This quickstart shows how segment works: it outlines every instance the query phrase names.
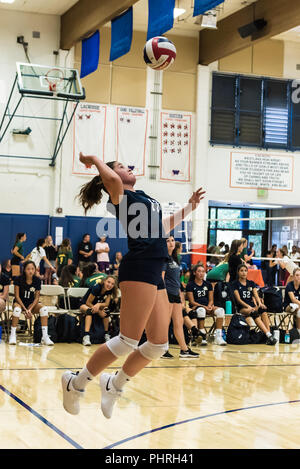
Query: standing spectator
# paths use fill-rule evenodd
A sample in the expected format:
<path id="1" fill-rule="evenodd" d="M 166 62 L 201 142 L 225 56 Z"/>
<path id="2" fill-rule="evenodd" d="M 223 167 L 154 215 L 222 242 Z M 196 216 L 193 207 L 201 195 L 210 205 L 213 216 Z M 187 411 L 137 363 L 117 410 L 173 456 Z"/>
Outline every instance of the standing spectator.
<path id="1" fill-rule="evenodd" d="M 104 235 L 100 237 L 100 241 L 96 242 L 95 250 L 97 254 L 97 259 L 98 267 L 100 272 L 109 273 L 109 254 L 108 254 L 110 250 L 108 243 L 106 241 L 106 235 Z"/>
<path id="2" fill-rule="evenodd" d="M 2 272 L 1 265 L 0 266 L 0 314 L 4 312 L 6 308 L 6 302 L 8 297 L 9 291 L 9 287 L 10 281 L 8 277 Z"/>
<path id="3" fill-rule="evenodd" d="M 230 273 L 229 282 L 236 280 L 237 280 L 237 269 L 240 264 L 243 264 L 243 261 L 240 256 L 242 252 L 244 245 L 244 240 L 233 240 L 231 244 L 230 250 L 228 254 L 229 275 Z"/>
<path id="4" fill-rule="evenodd" d="M 277 263 L 271 260 L 270 261 L 266 261 L 265 267 L 266 266 L 267 279 L 266 283 L 270 286 L 274 286 L 276 282 L 276 273 L 278 269 L 278 267 Z M 277 248 L 277 244 L 273 244 L 271 248 L 267 253 L 266 257 L 272 259 L 276 257 Z"/>
<path id="5" fill-rule="evenodd" d="M 90 236 L 87 232 L 83 237 L 82 240 L 79 245 L 78 250 L 79 269 L 82 271 L 84 267 L 92 261 L 93 250 L 92 245 L 90 241 Z"/>
<path id="6" fill-rule="evenodd" d="M 55 270 L 55 263 L 57 255 L 57 247 L 53 243 L 52 237 L 49 234 L 45 239 L 45 247 L 44 247 L 46 254 L 47 258 L 52 266 Z M 51 284 L 52 276 L 53 272 L 51 268 L 47 265 L 45 265 L 45 284 Z"/>
<path id="7" fill-rule="evenodd" d="M 11 261 L 9 258 L 2 263 L 2 274 L 6 276 L 9 280 L 10 283 L 12 279 L 12 270 Z"/>
<path id="8" fill-rule="evenodd" d="M 13 256 L 11 260 L 12 272 L 12 277 L 15 277 L 20 275 L 20 264 L 24 262 L 25 259 L 23 253 L 23 244 L 26 240 L 27 238 L 26 233 L 19 233 L 16 235 L 16 239 L 13 248 L 11 252 Z"/>
<path id="9" fill-rule="evenodd" d="M 282 248 L 277 251 L 277 258 L 280 258 L 280 260 L 274 262 L 279 264 L 283 272 L 282 284 L 285 286 L 289 282 L 293 281 L 293 274 L 294 270 L 298 267 L 286 253 L 286 252 L 287 251 Z"/>
<path id="10" fill-rule="evenodd" d="M 73 255 L 71 247 L 71 243 L 69 239 L 65 238 L 62 242 L 61 246 L 59 248 L 56 260 L 56 265 L 57 273 L 58 277 L 60 277 L 62 269 L 65 265 L 69 265 L 72 264 L 73 259 Z"/>
<path id="11" fill-rule="evenodd" d="M 121 264 L 122 257 L 123 257 L 121 252 L 116 252 L 115 257 L 115 261 L 113 265 L 113 275 L 117 277 L 118 277 L 119 268 L 120 262 Z"/>
<path id="12" fill-rule="evenodd" d="M 292 246 L 292 249 L 290 257 L 293 261 L 298 260 L 300 258 L 300 254 L 299 254 L 297 246 L 293 245 L 295 246 Z"/>
<path id="13" fill-rule="evenodd" d="M 51 271 L 51 272 L 55 271 L 55 267 L 52 266 L 50 262 L 47 258 L 46 256 L 46 252 L 44 248 L 46 244 L 45 238 L 42 238 L 37 241 L 36 247 L 33 249 L 28 257 L 33 261 L 37 269 L 39 269 L 40 263 L 42 259 L 48 267 Z"/>

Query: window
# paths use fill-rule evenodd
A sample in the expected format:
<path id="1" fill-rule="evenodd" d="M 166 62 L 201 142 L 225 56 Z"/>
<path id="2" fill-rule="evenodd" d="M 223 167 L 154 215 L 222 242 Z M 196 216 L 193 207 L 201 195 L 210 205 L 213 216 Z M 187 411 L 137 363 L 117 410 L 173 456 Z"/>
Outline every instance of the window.
<path id="1" fill-rule="evenodd" d="M 237 229 L 237 230 L 241 229 L 241 222 L 239 219 L 241 215 L 241 211 L 238 209 L 220 209 L 222 208 L 218 209 L 218 217 L 217 228 L 220 229 Z"/>
<path id="2" fill-rule="evenodd" d="M 250 217 L 249 225 L 249 229 L 252 230 L 265 230 L 266 228 L 266 219 L 265 221 L 266 215 L 266 211 L 262 210 L 250 210 L 249 213 L 249 219 Z"/>
<path id="3" fill-rule="evenodd" d="M 234 146 L 252 146 L 262 148 L 278 148 L 290 150 L 300 149 L 300 103 L 293 103 L 295 95 L 300 97 L 292 81 L 224 74 L 214 72 L 213 79 L 211 121 L 211 144 L 228 144 Z"/>

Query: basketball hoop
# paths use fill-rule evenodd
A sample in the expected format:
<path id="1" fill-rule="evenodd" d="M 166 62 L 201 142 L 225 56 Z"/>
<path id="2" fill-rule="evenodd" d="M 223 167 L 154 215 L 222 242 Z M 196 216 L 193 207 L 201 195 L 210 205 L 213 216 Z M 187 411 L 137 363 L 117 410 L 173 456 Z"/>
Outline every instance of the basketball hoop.
<path id="1" fill-rule="evenodd" d="M 64 89 L 64 73 L 61 69 L 55 68 L 53 68 L 48 71 L 45 76 L 45 80 L 46 80 L 49 90 L 50 91 L 54 93 L 58 93 L 56 92 L 61 91 Z"/>

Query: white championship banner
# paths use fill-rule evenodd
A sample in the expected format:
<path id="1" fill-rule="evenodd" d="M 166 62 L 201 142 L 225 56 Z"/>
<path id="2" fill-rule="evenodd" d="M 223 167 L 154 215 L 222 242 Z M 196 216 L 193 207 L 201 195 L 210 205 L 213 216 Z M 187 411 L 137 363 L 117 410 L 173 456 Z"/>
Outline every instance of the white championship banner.
<path id="1" fill-rule="evenodd" d="M 104 154 L 105 140 L 106 124 L 107 106 L 95 103 L 83 103 L 79 104 L 74 117 L 73 138 L 73 167 L 72 172 L 73 174 L 96 175 L 98 174 L 95 167 L 87 168 L 79 161 L 79 153 L 81 152 L 86 155 L 95 155 L 102 161 L 104 161 Z"/>
<path id="2" fill-rule="evenodd" d="M 256 188 L 283 191 L 293 191 L 294 167 L 294 159 L 293 155 L 278 155 L 255 153 L 231 152 L 230 169 L 230 187 L 235 188 Z"/>
<path id="3" fill-rule="evenodd" d="M 183 114 L 179 113 L 161 112 L 161 154 L 160 175 L 160 179 L 164 180 L 186 182 L 190 182 L 191 143 L 192 141 L 191 129 L 192 125 L 192 114 Z"/>
<path id="4" fill-rule="evenodd" d="M 131 168 L 135 176 L 145 176 L 145 161 L 148 120 L 148 110 L 142 108 L 122 107 L 117 107 L 116 110 L 116 160 L 121 163 Z"/>

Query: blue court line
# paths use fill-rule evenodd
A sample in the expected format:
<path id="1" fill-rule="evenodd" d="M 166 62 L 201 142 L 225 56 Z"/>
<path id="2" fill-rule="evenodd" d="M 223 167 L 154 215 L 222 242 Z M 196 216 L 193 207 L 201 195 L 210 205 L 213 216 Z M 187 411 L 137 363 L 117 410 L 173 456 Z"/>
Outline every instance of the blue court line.
<path id="1" fill-rule="evenodd" d="M 63 438 L 74 447 L 77 449 L 85 449 L 77 443 L 45 418 L 33 409 L 23 401 L 5 388 L 5 387 L 0 384 L 0 389 L 5 393 L 12 398 L 19 404 L 22 406 L 41 421 Z"/>
<path id="2" fill-rule="evenodd" d="M 122 444 L 127 442 L 144 436 L 153 433 L 173 427 L 184 424 L 196 421 L 205 419 L 211 417 L 228 414 L 241 411 L 254 409 L 258 408 L 274 406 L 279 405 L 296 403 L 300 403 L 300 400 L 292 400 L 294 401 L 289 401 L 274 403 L 265 404 L 252 406 L 225 411 L 212 413 L 202 416 L 184 420 L 153 429 L 124 439 L 103 448 L 101 449 L 111 449 Z"/>

